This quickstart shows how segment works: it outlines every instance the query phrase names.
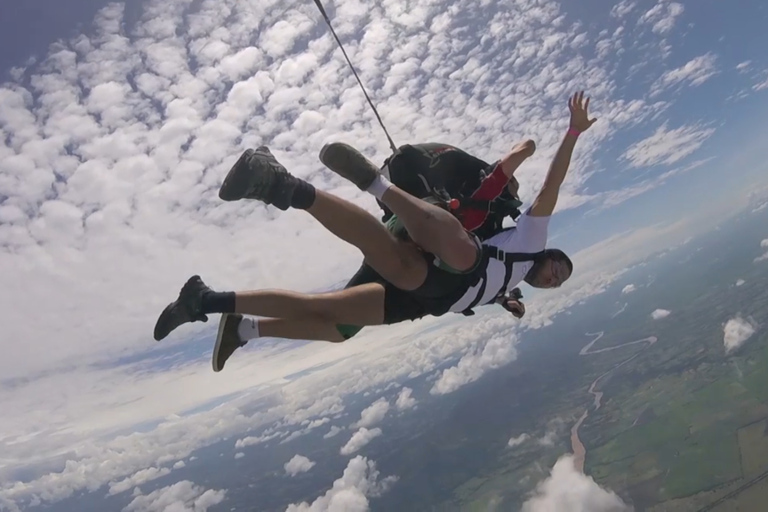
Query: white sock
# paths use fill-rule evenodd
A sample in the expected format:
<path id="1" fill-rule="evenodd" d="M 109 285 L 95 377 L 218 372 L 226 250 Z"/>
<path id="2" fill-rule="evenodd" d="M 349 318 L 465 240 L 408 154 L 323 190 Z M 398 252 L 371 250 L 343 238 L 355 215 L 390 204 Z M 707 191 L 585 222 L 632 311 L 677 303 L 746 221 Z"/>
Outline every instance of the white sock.
<path id="1" fill-rule="evenodd" d="M 243 317 L 241 321 L 238 326 L 238 334 L 241 341 L 246 341 L 260 337 L 259 328 L 259 321 L 255 318 Z"/>
<path id="2" fill-rule="evenodd" d="M 374 179 L 374 180 L 371 184 L 365 191 L 375 196 L 377 199 L 381 200 L 385 192 L 393 185 L 387 178 L 380 174 Z"/>

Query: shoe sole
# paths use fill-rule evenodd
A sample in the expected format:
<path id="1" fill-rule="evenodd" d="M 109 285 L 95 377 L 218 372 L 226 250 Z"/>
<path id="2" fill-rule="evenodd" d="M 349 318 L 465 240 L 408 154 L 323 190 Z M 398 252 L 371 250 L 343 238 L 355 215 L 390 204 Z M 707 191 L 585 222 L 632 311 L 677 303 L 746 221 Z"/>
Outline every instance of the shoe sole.
<path id="1" fill-rule="evenodd" d="M 169 335 L 172 330 L 167 332 L 159 332 L 161 326 L 165 327 L 167 323 L 167 317 L 173 309 L 177 302 L 175 301 L 168 305 L 162 312 L 158 318 L 154 327 L 153 336 L 156 341 L 160 341 Z M 164 327 L 163 331 L 167 330 Z"/>
<path id="2" fill-rule="evenodd" d="M 225 178 L 219 190 L 219 198 L 225 201 L 234 201 L 242 199 L 251 187 L 254 180 L 253 174 L 248 167 L 248 160 L 254 154 L 253 150 L 249 149 L 244 151 L 235 164 L 234 164 Z"/>
<path id="3" fill-rule="evenodd" d="M 223 368 L 218 366 L 218 355 L 220 350 L 225 326 L 230 315 L 231 314 L 222 314 L 220 321 L 216 341 L 213 352 L 212 359 L 212 367 L 214 372 L 220 372 Z"/>
<path id="4" fill-rule="evenodd" d="M 344 143 L 330 143 L 324 145 L 320 150 L 319 157 L 322 163 L 333 172 L 351 182 L 362 190 L 367 190 L 376 177 L 380 172 L 378 168 L 363 155 L 351 146 Z M 326 162 L 328 151 L 339 152 L 336 156 L 343 155 L 336 160 L 342 160 L 342 162 L 338 162 L 340 168 L 335 168 Z M 369 167 L 373 171 L 369 174 L 355 170 L 349 171 L 350 167 L 354 169 L 358 167 L 352 163 L 359 158 L 363 161 L 358 164 Z"/>

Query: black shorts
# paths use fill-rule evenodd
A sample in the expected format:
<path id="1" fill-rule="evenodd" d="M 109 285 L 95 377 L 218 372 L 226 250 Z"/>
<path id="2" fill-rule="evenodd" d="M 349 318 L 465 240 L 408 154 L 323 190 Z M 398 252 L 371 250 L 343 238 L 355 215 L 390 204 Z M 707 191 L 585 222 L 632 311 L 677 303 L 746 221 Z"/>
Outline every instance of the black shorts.
<path id="1" fill-rule="evenodd" d="M 345 286 L 345 289 L 355 286 L 371 283 L 380 283 L 384 288 L 385 293 L 384 302 L 384 324 L 393 324 L 402 322 L 408 320 L 415 320 L 423 317 L 429 314 L 425 306 L 417 295 L 400 289 L 396 287 L 384 279 L 371 267 L 364 262 L 357 272 L 349 281 Z"/>
<path id="2" fill-rule="evenodd" d="M 384 316 L 383 323 L 387 325 L 399 323 L 408 320 L 413 321 L 429 315 L 440 316 L 447 313 L 449 309 L 467 289 L 467 275 L 448 272 L 436 266 L 432 261 L 433 256 L 425 253 L 428 265 L 428 274 L 423 284 L 415 290 L 407 291 L 398 288 L 387 281 L 371 267 L 364 263 L 346 285 L 345 289 L 355 286 L 372 283 L 377 283 L 382 285 L 384 289 Z M 345 339 L 349 339 L 358 333 L 364 327 L 340 324 L 336 327 Z"/>

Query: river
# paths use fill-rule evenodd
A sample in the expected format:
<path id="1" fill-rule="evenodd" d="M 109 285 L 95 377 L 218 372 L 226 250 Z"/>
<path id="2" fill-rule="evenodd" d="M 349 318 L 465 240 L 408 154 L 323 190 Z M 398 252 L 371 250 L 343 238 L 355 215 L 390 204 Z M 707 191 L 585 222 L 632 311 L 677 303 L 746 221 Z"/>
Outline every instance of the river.
<path id="1" fill-rule="evenodd" d="M 590 412 L 588 407 L 578 421 L 571 429 L 571 438 L 572 448 L 574 455 L 574 463 L 578 471 L 583 473 L 586 454 L 586 449 L 579 437 L 579 430 L 583 423 L 587 418 Z M 592 355 L 619 349 L 628 346 L 637 344 L 646 343 L 650 346 L 657 342 L 658 338 L 654 336 L 610 347 L 595 350 L 591 350 L 592 346 L 605 335 L 603 331 L 598 333 L 587 333 L 586 336 L 594 336 L 596 337 L 579 351 L 580 356 Z M 627 364 L 639 355 L 640 351 L 634 355 L 616 365 L 595 379 L 589 388 L 588 392 L 594 396 L 594 412 L 600 408 L 603 395 L 602 391 L 596 391 L 597 384 L 606 376 L 617 369 Z"/>

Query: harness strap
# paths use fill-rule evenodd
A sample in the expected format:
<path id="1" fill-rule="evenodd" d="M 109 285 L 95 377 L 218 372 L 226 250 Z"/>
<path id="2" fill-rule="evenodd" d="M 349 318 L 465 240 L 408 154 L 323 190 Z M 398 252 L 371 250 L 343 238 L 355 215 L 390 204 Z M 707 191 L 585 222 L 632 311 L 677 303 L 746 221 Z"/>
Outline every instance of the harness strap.
<path id="1" fill-rule="evenodd" d="M 545 254 L 544 250 L 536 253 L 515 253 L 505 252 L 498 248 L 493 246 L 483 246 L 488 251 L 489 257 L 499 260 L 505 265 L 505 276 L 502 290 L 506 289 L 511 278 L 514 263 L 526 261 L 534 261 Z"/>
<path id="2" fill-rule="evenodd" d="M 506 289 L 511 279 L 514 263 L 526 261 L 534 261 L 544 254 L 544 251 L 533 253 L 516 253 L 506 252 L 494 246 L 483 245 L 483 259 L 487 260 L 492 258 L 502 262 L 505 267 L 505 275 L 500 294 Z M 474 314 L 473 308 L 477 306 L 485 291 L 487 284 L 487 274 L 481 285 L 479 292 L 473 301 L 462 313 L 466 316 L 470 316 Z M 497 297 L 495 297 L 488 304 L 495 302 Z"/>
<path id="3" fill-rule="evenodd" d="M 474 307 L 476 307 L 478 303 L 482 297 L 485 293 L 485 291 L 487 284 L 487 279 L 483 279 L 479 290 L 475 298 L 466 309 L 471 311 Z"/>

